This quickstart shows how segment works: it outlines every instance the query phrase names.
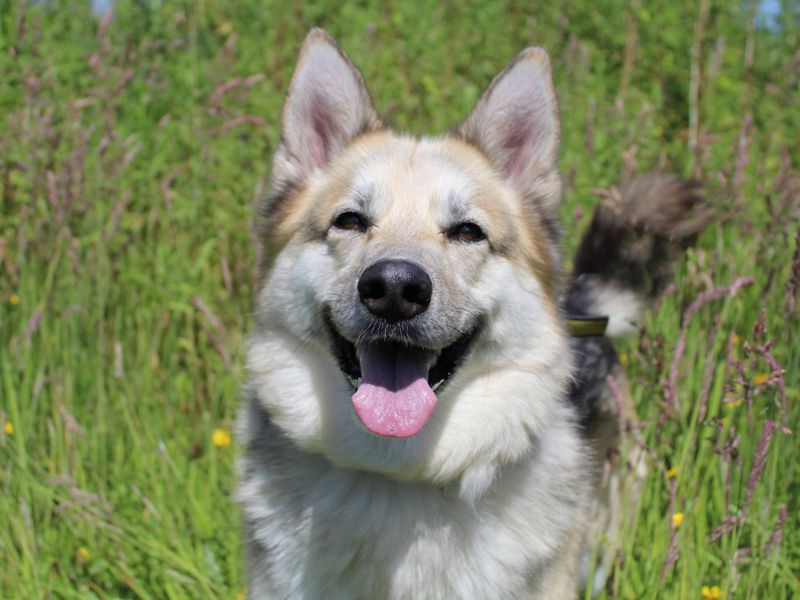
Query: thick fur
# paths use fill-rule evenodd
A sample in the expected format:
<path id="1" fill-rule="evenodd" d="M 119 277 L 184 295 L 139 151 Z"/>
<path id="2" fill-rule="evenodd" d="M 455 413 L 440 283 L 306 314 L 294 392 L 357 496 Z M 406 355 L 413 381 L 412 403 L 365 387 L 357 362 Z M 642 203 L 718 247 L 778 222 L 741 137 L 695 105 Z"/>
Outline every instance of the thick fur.
<path id="1" fill-rule="evenodd" d="M 359 73 L 326 33 L 314 29 L 304 44 L 284 109 L 282 142 L 274 159 L 272 193 L 264 209 L 262 238 L 265 248 L 248 357 L 249 376 L 240 417 L 241 456 L 237 495 L 243 511 L 248 559 L 248 589 L 250 598 L 567 598 L 576 596 L 598 488 L 598 469 L 574 399 L 589 382 L 574 384 L 573 355 L 557 300 L 560 273 L 556 218 L 560 189 L 557 163 L 559 123 L 547 56 L 540 48 L 523 51 L 494 81 L 463 125 L 447 137 L 414 139 L 385 129 L 375 113 Z M 437 406 L 421 432 L 404 440 L 377 436 L 366 430 L 353 413 L 352 388 L 333 349 L 332 335 L 356 344 L 365 339 L 390 340 L 440 353 L 470 331 L 474 339 L 456 370 L 439 390 Z M 355 283 L 366 267 L 386 258 L 413 261 L 427 272 L 435 289 L 428 310 L 393 326 L 375 320 L 359 301 Z M 454 241 L 447 231 L 461 222 L 477 223 L 487 236 L 478 242 Z M 360 231 L 343 230 L 332 225 L 343 211 L 359 212 L 370 223 Z M 624 289 L 644 298 L 639 287 Z"/>

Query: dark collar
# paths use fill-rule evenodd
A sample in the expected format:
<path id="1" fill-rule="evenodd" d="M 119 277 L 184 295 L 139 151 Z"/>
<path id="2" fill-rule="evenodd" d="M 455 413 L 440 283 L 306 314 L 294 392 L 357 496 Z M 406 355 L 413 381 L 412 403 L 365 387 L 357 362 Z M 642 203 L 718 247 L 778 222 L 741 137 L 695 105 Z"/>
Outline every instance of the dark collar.
<path id="1" fill-rule="evenodd" d="M 565 321 L 569 332 L 572 337 L 580 337 L 601 336 L 605 335 L 608 322 L 608 316 L 592 316 L 594 317 L 571 315 L 565 315 Z"/>

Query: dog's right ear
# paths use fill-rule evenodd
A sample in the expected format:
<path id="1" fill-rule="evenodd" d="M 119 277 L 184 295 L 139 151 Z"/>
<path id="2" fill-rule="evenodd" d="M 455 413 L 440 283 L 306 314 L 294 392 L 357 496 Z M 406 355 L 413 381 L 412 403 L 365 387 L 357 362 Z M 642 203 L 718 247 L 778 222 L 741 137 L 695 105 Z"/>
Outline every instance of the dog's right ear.
<path id="1" fill-rule="evenodd" d="M 380 122 L 373 107 L 362 77 L 359 72 L 329 34 L 321 29 L 310 30 L 303 45 L 283 110 L 283 154 L 292 164 L 295 177 L 307 177 L 317 170 L 325 168 L 337 151 L 359 134 L 380 127 Z"/>

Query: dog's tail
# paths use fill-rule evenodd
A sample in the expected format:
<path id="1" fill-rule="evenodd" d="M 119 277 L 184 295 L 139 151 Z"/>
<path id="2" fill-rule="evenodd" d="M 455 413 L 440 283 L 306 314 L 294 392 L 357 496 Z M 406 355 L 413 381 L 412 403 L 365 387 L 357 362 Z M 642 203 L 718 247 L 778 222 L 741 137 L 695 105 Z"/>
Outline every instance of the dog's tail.
<path id="1" fill-rule="evenodd" d="M 699 182 L 661 173 L 647 173 L 617 188 L 600 191 L 603 201 L 597 206 L 590 225 L 583 237 L 575 257 L 571 281 L 566 300 L 566 309 L 569 314 L 592 316 L 604 315 L 609 317 L 607 335 L 613 337 L 636 331 L 639 327 L 645 310 L 670 281 L 674 261 L 684 248 L 691 244 L 711 219 L 711 212 L 706 203 Z"/>

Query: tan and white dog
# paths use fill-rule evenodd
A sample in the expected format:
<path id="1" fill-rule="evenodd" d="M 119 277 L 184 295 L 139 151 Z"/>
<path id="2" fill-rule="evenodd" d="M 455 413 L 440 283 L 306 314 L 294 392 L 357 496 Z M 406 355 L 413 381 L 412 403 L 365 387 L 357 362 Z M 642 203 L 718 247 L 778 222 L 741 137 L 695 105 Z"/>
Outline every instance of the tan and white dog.
<path id="1" fill-rule="evenodd" d="M 250 598 L 568 598 L 577 595 L 591 519 L 606 503 L 598 489 L 600 465 L 623 431 L 605 377 L 622 377 L 611 348 L 572 344 L 557 297 L 563 292 L 558 249 L 560 180 L 557 168 L 559 121 L 547 55 L 542 49 L 526 49 L 496 78 L 462 126 L 449 136 L 418 139 L 390 131 L 378 118 L 359 73 L 326 32 L 313 30 L 304 43 L 284 108 L 282 141 L 274 159 L 272 193 L 264 208 L 261 238 L 264 246 L 239 433 L 245 450 L 240 463 L 238 498 L 244 513 Z M 579 255 L 567 303 L 586 315 L 601 306 L 613 327 L 638 318 L 655 287 L 645 283 L 653 253 L 624 247 L 625 232 L 663 244 L 696 203 L 696 188 L 672 178 L 650 177 L 635 195 L 623 193 L 598 217 Z M 664 218 L 655 231 L 637 202 L 644 196 Z M 609 253 L 608 263 L 596 264 L 596 243 Z M 639 277 L 616 276 L 638 260 Z M 603 360 L 581 375 L 590 355 Z"/>

